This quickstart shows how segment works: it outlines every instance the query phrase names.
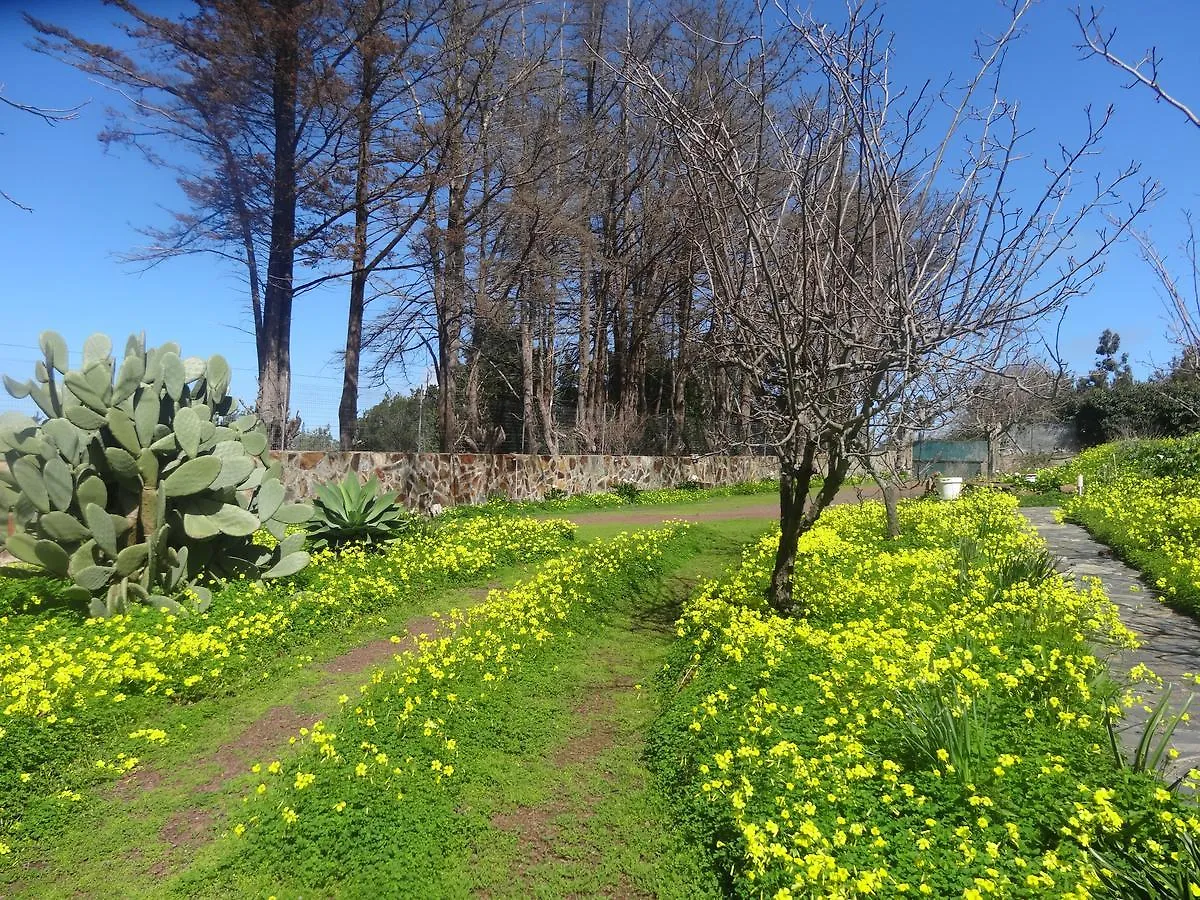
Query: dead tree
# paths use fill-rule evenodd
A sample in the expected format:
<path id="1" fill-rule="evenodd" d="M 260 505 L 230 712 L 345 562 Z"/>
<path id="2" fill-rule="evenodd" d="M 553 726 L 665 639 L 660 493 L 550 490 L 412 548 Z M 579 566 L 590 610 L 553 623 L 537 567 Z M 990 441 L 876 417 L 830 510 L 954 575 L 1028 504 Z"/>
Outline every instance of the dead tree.
<path id="1" fill-rule="evenodd" d="M 1200 284 L 1200 270 L 1197 266 L 1195 226 L 1191 214 L 1186 214 L 1186 234 L 1181 247 L 1184 259 L 1182 267 L 1172 265 L 1164 253 L 1144 231 L 1134 232 L 1142 257 L 1152 270 L 1164 293 L 1164 303 L 1168 320 L 1168 335 L 1178 348 L 1177 367 L 1192 374 L 1200 370 Z M 1161 71 L 1163 57 L 1156 47 L 1149 48 L 1137 59 L 1122 55 L 1115 50 L 1116 31 L 1105 26 L 1101 19 L 1102 10 L 1090 6 L 1085 14 L 1081 6 L 1073 10 L 1082 41 L 1078 46 L 1085 59 L 1098 58 L 1128 77 L 1125 88 L 1148 90 L 1155 98 L 1183 116 L 1186 122 L 1200 129 L 1200 114 L 1182 97 L 1164 84 Z"/>
<path id="2" fill-rule="evenodd" d="M 1084 180 L 1081 168 L 1095 152 L 1108 117 L 1087 115 L 1085 132 L 1074 148 L 1046 164 L 1040 190 L 1018 194 L 1012 184 L 1024 152 L 1016 108 L 1000 96 L 995 76 L 1032 0 L 1020 0 L 1000 38 L 979 46 L 977 71 L 961 92 L 904 92 L 888 80 L 888 38 L 878 15 L 854 4 L 838 27 L 784 10 L 785 28 L 765 19 L 721 46 L 718 74 L 685 96 L 674 86 L 687 79 L 666 65 L 627 67 L 649 114 L 669 128 L 684 166 L 702 232 L 698 247 L 712 291 L 711 319 L 720 328 L 711 348 L 724 364 L 740 369 L 753 387 L 755 417 L 780 461 L 780 540 L 769 592 L 770 605 L 782 615 L 803 612 L 803 600 L 793 596 L 792 577 L 799 539 L 833 500 L 854 460 L 875 455 L 880 436 L 905 428 L 916 402 L 931 383 L 950 384 L 996 363 L 1044 317 L 1080 294 L 1101 268 L 1103 254 L 1155 192 L 1152 184 L 1135 185 L 1135 165 L 1108 179 Z M 932 134 L 935 102 L 943 128 Z"/>

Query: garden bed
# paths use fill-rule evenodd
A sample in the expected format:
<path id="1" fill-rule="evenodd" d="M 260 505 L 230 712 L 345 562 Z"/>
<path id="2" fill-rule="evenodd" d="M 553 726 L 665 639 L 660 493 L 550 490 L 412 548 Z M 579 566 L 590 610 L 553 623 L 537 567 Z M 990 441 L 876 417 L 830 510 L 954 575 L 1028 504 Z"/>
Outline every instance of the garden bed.
<path id="1" fill-rule="evenodd" d="M 1045 896 L 1131 895 L 1131 883 L 1195 872 L 1186 850 L 1197 830 L 1195 805 L 1165 787 L 1156 773 L 1124 767 L 1114 751 L 1105 719 L 1119 711 L 1121 688 L 1109 675 L 1101 654 L 1132 639 L 1097 586 L 1081 591 L 1055 572 L 1039 540 L 1017 519 L 1012 498 L 979 492 L 953 504 L 915 503 L 902 506 L 903 538 L 887 541 L 882 508 L 874 504 L 830 510 L 801 542 L 796 589 L 808 616 L 782 620 L 762 607 L 774 549 L 771 537 L 749 551 L 742 566 L 692 599 L 679 623 L 679 642 L 662 686 L 674 698 L 651 735 L 650 754 L 684 821 L 736 896 L 775 897 L 925 894 L 938 897 Z"/>
<path id="2" fill-rule="evenodd" d="M 138 766 L 140 754 L 171 738 L 156 726 L 156 714 L 168 706 L 235 691 L 289 665 L 305 665 L 312 659 L 304 651 L 329 637 L 353 632 L 373 613 L 407 607 L 441 586 L 475 579 L 505 565 L 540 559 L 560 552 L 572 544 L 573 526 L 566 522 L 523 519 L 477 519 L 396 541 L 380 553 L 360 550 L 317 554 L 308 570 L 283 582 L 232 581 L 216 591 L 212 606 L 204 614 L 172 615 L 149 606 L 135 607 L 130 615 L 91 620 L 52 605 L 55 581 L 4 581 L 10 611 L 0 617 L 0 830 L 0 856 L 22 836 L 48 830 L 90 785 L 120 777 Z"/>

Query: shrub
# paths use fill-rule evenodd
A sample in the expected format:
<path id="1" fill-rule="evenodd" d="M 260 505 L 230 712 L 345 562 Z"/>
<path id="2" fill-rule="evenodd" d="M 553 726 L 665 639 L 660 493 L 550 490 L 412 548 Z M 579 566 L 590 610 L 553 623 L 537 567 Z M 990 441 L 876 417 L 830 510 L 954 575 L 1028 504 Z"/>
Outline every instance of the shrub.
<path id="1" fill-rule="evenodd" d="M 318 485 L 313 515 L 307 524 L 308 537 L 314 549 L 339 549 L 349 544 L 371 545 L 397 538 L 413 527 L 416 518 L 396 505 L 397 496 L 395 492 L 381 492 L 379 481 L 374 474 L 363 484 L 355 473 L 347 473 L 342 481 Z"/>
<path id="2" fill-rule="evenodd" d="M 611 491 L 625 502 L 630 503 L 638 503 L 642 491 L 636 484 L 629 482 L 618 482 L 613 487 Z"/>

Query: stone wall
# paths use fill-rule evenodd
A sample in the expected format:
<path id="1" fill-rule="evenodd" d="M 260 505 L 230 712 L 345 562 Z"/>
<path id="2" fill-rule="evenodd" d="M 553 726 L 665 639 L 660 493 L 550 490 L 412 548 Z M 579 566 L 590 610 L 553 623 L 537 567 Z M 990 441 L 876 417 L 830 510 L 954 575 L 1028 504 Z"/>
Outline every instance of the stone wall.
<path id="1" fill-rule="evenodd" d="M 386 490 L 397 491 L 402 502 L 410 508 L 427 509 L 435 503 L 444 506 L 480 503 L 496 495 L 515 500 L 537 500 L 554 488 L 573 494 L 603 492 L 620 483 L 632 483 L 643 489 L 670 487 L 689 480 L 710 486 L 779 477 L 778 462 L 772 457 L 744 456 L 674 457 L 593 455 L 542 456 L 507 454 L 455 454 L 360 452 L 316 452 L 288 451 L 273 454 L 283 462 L 283 480 L 290 498 L 311 497 L 318 483 L 341 479 L 350 471 L 365 479 L 375 473 Z"/>

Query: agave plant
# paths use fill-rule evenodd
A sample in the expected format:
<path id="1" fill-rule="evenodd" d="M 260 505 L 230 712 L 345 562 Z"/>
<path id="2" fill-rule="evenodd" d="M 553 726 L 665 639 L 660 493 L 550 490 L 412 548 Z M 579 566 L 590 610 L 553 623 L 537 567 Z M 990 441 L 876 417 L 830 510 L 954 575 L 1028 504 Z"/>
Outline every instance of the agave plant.
<path id="1" fill-rule="evenodd" d="M 381 492 L 381 485 L 374 474 L 363 484 L 354 473 L 348 473 L 343 480 L 319 485 L 314 503 L 314 513 L 307 526 L 311 546 L 316 549 L 337 549 L 348 544 L 373 544 L 397 538 L 411 527 L 413 519 L 403 508 L 396 505 L 397 494 L 393 492 Z"/>
<path id="2" fill-rule="evenodd" d="M 5 376 L 4 385 L 13 397 L 32 399 L 46 418 L 41 423 L 13 411 L 0 416 L 0 514 L 8 518 L 3 547 L 25 565 L 5 567 L 6 575 L 47 574 L 72 581 L 63 598 L 85 604 L 94 616 L 121 613 L 137 601 L 179 611 L 182 598 L 203 609 L 211 595 L 203 583 L 211 578 L 244 575 L 267 578 L 291 575 L 308 563 L 301 534 L 283 541 L 286 525 L 305 522 L 312 508 L 285 502 L 279 464 L 270 460 L 264 428 L 254 415 L 235 417 L 229 387 L 232 372 L 222 356 L 183 358 L 176 343 L 147 349 L 140 337 L 130 337 L 118 368 L 109 338 L 95 334 L 84 343 L 81 369 L 69 369 L 66 342 L 53 331 L 39 337 L 44 360 L 37 363 L 33 381 L 19 382 Z M 282 540 L 275 549 L 263 548 L 252 539 L 264 527 Z"/>

